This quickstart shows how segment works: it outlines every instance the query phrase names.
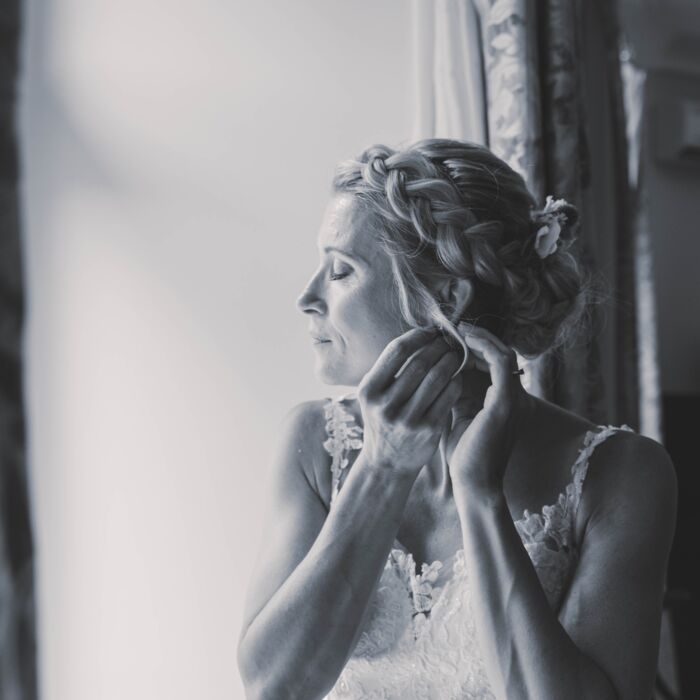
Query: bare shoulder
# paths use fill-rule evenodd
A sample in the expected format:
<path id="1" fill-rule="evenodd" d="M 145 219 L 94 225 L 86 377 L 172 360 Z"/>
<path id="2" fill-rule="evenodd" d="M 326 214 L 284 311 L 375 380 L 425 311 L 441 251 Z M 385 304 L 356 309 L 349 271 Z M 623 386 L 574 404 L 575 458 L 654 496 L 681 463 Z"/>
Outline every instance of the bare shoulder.
<path id="1" fill-rule="evenodd" d="M 278 423 L 265 498 L 266 506 L 257 558 L 247 590 L 241 638 L 251 622 L 279 587 L 290 575 L 309 550 L 321 529 L 327 515 L 323 500 L 319 496 L 315 482 L 316 466 L 322 444 L 320 434 L 323 429 L 323 400 L 312 400 L 294 404 Z"/>
<path id="2" fill-rule="evenodd" d="M 625 500 L 625 493 L 631 497 L 639 496 L 641 492 L 656 493 L 663 498 L 675 493 L 676 479 L 674 464 L 664 446 L 655 440 L 631 431 L 621 429 L 615 431 L 596 445 L 588 461 L 589 465 L 584 487 L 584 499 L 589 505 L 603 507 L 607 504 L 613 505 Z M 597 433 L 601 427 L 581 416 L 549 402 L 537 399 L 541 409 L 543 430 L 547 425 L 546 434 L 558 435 L 562 441 L 570 440 L 580 447 L 583 436 L 592 432 Z"/>
<path id="3" fill-rule="evenodd" d="M 621 700 L 651 697 L 658 656 L 659 633 L 662 613 L 666 571 L 675 529 L 676 505 L 676 480 L 673 464 L 665 448 L 654 440 L 626 430 L 615 430 L 596 445 L 589 457 L 589 469 L 584 482 L 576 529 L 584 512 L 586 520 L 582 525 L 580 556 L 559 612 L 559 620 L 576 646 L 604 671 Z"/>
<path id="4" fill-rule="evenodd" d="M 618 430 L 596 446 L 589 460 L 589 466 L 581 499 L 580 514 L 590 527 L 599 523 L 612 521 L 620 525 L 628 523 L 630 527 L 638 527 L 641 523 L 672 528 L 675 523 L 677 484 L 675 469 L 671 458 L 664 446 L 652 439 L 627 430 Z"/>
<path id="5" fill-rule="evenodd" d="M 325 409 L 329 402 L 328 398 L 302 401 L 296 404 L 288 411 L 283 421 L 285 429 L 289 436 L 287 444 L 293 445 L 296 453 L 295 458 L 310 485 L 319 497 L 327 510 L 330 499 L 331 482 L 330 469 L 330 455 L 322 445 L 327 438 Z"/>
<path id="6" fill-rule="evenodd" d="M 313 457 L 317 441 L 313 438 L 320 436 L 324 428 L 324 409 L 325 399 L 315 399 L 300 402 L 292 406 L 287 412 L 282 421 L 285 432 L 289 432 L 294 437 L 293 442 L 296 447 L 299 458 L 305 461 L 309 458 Z"/>

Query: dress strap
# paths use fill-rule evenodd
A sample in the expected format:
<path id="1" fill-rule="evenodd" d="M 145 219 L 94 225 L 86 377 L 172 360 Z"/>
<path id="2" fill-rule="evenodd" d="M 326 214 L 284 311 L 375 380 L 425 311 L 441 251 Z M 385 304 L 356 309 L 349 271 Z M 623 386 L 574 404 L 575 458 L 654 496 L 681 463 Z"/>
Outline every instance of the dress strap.
<path id="1" fill-rule="evenodd" d="M 571 516 L 571 523 L 575 521 L 582 494 L 583 486 L 588 470 L 590 458 L 595 448 L 616 432 L 621 431 L 635 432 L 632 428 L 624 424 L 619 427 L 611 425 L 605 426 L 599 425 L 600 430 L 596 432 L 592 430 L 588 431 L 585 436 L 583 446 L 579 451 L 579 455 L 571 469 L 573 479 L 567 490 L 567 494 Z"/>
<path id="2" fill-rule="evenodd" d="M 361 436 L 363 432 L 362 427 L 356 424 L 355 419 L 345 408 L 341 402 L 351 394 L 346 394 L 336 399 L 328 398 L 324 408 L 326 422 L 325 426 L 328 437 L 324 442 L 323 446 L 332 458 L 331 466 L 332 484 L 330 506 L 332 506 L 339 490 L 342 473 L 347 467 L 349 462 L 347 454 L 350 449 L 361 449 L 363 445 Z"/>

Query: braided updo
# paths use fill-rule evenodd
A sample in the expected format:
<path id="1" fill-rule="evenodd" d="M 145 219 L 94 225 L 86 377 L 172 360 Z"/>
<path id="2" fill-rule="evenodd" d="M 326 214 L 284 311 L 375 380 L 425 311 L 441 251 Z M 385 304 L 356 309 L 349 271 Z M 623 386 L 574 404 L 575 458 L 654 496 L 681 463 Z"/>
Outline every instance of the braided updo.
<path id="1" fill-rule="evenodd" d="M 581 319 L 589 298 L 585 272 L 569 249 L 574 241 L 570 231 L 578 219 L 575 207 L 567 205 L 558 250 L 542 259 L 534 248 L 535 234 L 539 226 L 537 206 L 522 177 L 483 145 L 445 139 L 425 139 L 399 151 L 379 144 L 367 148 L 357 158 L 338 164 L 332 187 L 336 193 L 350 193 L 375 218 L 378 241 L 390 258 L 402 316 L 409 326 L 423 328 L 442 327 L 467 351 L 455 326 L 461 319 L 487 328 L 526 359 L 563 345 Z M 470 280 L 474 287 L 473 301 L 462 318 L 447 318 L 450 313 L 431 290 L 435 282 L 456 277 Z"/>

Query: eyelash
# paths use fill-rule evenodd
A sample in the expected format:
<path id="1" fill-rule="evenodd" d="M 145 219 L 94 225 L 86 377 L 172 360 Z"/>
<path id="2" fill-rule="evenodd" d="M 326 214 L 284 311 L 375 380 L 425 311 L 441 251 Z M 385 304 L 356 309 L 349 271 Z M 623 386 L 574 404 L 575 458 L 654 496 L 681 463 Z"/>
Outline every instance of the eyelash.
<path id="1" fill-rule="evenodd" d="M 350 271 L 338 273 L 334 273 L 333 271 L 333 267 L 332 264 L 329 273 L 329 279 L 332 281 L 340 280 L 341 279 L 348 276 L 350 273 Z"/>

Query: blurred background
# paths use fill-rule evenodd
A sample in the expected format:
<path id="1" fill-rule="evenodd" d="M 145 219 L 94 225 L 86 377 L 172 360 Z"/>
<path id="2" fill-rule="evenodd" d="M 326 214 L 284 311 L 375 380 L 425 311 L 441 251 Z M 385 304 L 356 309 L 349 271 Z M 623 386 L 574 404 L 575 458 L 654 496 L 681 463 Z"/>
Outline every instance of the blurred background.
<path id="1" fill-rule="evenodd" d="M 626 424 L 666 445 L 679 473 L 680 503 L 660 650 L 658 698 L 700 698 L 693 642 L 698 626 L 697 545 L 691 540 L 693 452 L 690 444 L 700 412 L 700 274 L 700 5 L 694 0 L 545 0 L 355 0 L 245 1 L 237 0 L 6 0 L 0 12 L 0 219 L 3 256 L 0 262 L 0 431 L 2 531 L 0 543 L 0 700 L 243 699 L 235 655 L 245 589 L 259 543 L 268 464 L 282 417 L 298 402 L 347 392 L 317 381 L 306 323 L 293 304 L 318 263 L 316 237 L 335 164 L 375 142 L 396 146 L 430 135 L 484 142 L 523 174 L 542 205 L 546 194 L 568 198 L 582 210 L 581 252 L 612 290 L 591 342 L 574 348 L 563 358 L 543 358 L 527 368 L 531 390 L 601 423 Z"/>

